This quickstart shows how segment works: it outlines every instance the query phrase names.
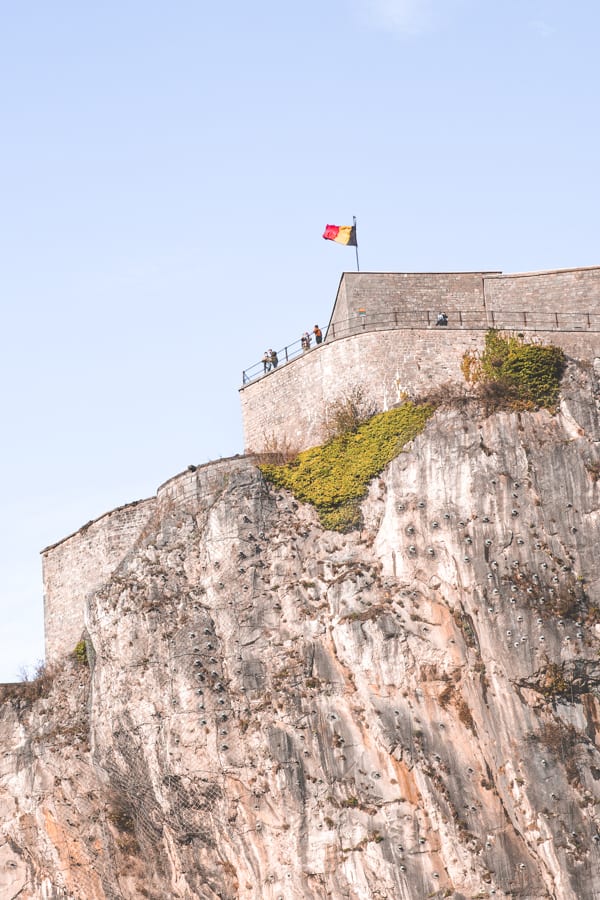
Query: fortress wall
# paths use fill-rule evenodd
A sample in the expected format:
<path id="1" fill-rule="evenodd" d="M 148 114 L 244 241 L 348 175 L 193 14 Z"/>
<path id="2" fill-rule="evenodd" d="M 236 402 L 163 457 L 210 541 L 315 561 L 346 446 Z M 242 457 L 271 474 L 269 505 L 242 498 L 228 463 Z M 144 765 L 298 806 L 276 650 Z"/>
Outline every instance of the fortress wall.
<path id="1" fill-rule="evenodd" d="M 597 358 L 600 358 L 600 332 L 561 332 L 551 333 L 543 332 L 536 335 L 542 343 L 554 344 L 561 347 L 567 355 L 575 359 L 590 362 Z M 525 336 L 527 340 L 533 339 L 533 336 L 528 331 Z"/>
<path id="2" fill-rule="evenodd" d="M 85 623 L 85 607 L 87 598 L 102 587 L 137 543 L 158 505 L 165 511 L 170 507 L 202 508 L 210 505 L 227 484 L 234 473 L 241 469 L 248 470 L 248 461 L 241 456 L 209 463 L 177 475 L 159 487 L 156 497 L 130 504 L 110 512 L 87 524 L 76 533 L 42 551 L 44 593 L 45 648 L 47 662 L 52 663 L 71 652 L 80 639 Z"/>
<path id="3" fill-rule="evenodd" d="M 164 509 L 170 505 L 195 509 L 202 508 L 212 504 L 217 495 L 226 487 L 234 473 L 248 470 L 248 460 L 244 457 L 232 457 L 221 460 L 211 462 L 180 474 L 170 479 L 158 488 L 157 495 L 157 500 L 160 506 Z"/>
<path id="4" fill-rule="evenodd" d="M 487 310 L 524 311 L 566 314 L 579 312 L 600 314 L 600 267 L 505 275 L 488 275 L 485 279 L 485 302 Z"/>
<path id="5" fill-rule="evenodd" d="M 462 378 L 460 364 L 465 350 L 482 347 L 485 332 L 443 329 L 416 329 L 363 332 L 347 338 L 324 344 L 240 390 L 244 426 L 245 442 L 248 452 L 270 451 L 278 448 L 303 449 L 320 443 L 324 438 L 324 425 L 328 407 L 356 387 L 360 387 L 378 410 L 384 410 L 399 401 L 400 392 L 419 393 L 450 380 L 457 381 Z"/>
<path id="6" fill-rule="evenodd" d="M 155 507 L 155 497 L 125 506 L 104 515 L 58 543 L 42 551 L 44 594 L 44 611 L 46 663 L 52 663 L 71 652 L 80 639 L 84 625 L 85 600 L 88 595 L 102 586 L 134 545 Z"/>
<path id="7" fill-rule="evenodd" d="M 279 449 L 298 450 L 313 446 L 324 441 L 328 407 L 358 386 L 380 411 L 386 409 L 398 401 L 401 390 L 413 396 L 449 381 L 463 382 L 460 366 L 465 350 L 482 349 L 486 330 L 440 329 L 426 329 L 365 331 L 321 345 L 240 390 L 246 452 L 261 452 Z M 600 357 L 600 332 L 554 332 L 527 330 L 527 340 L 559 345 L 571 357 L 585 361 Z"/>
<path id="8" fill-rule="evenodd" d="M 342 277 L 331 322 L 342 324 L 356 316 L 359 309 L 365 309 L 369 320 L 379 315 L 389 316 L 390 312 L 408 313 L 429 310 L 435 313 L 443 310 L 450 313 L 456 310 L 484 310 L 483 272 L 465 273 L 351 273 L 345 272 Z"/>

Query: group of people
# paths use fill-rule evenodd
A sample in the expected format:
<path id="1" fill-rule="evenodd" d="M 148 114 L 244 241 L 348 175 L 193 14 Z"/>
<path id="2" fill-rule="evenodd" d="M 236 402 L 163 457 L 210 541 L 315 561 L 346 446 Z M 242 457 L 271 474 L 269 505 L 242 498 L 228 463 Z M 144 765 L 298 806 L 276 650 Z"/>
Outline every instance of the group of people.
<path id="1" fill-rule="evenodd" d="M 301 338 L 301 344 L 303 351 L 309 350 L 311 346 L 311 335 L 306 331 Z M 323 338 L 322 332 L 318 325 L 316 324 L 313 329 L 312 333 L 315 338 L 315 342 L 318 346 L 322 342 Z"/>
<path id="2" fill-rule="evenodd" d="M 262 360 L 264 373 L 270 372 L 272 368 L 273 369 L 277 368 L 278 364 L 278 356 L 275 350 L 270 349 L 265 351 Z"/>
<path id="3" fill-rule="evenodd" d="M 446 313 L 444 312 L 440 312 L 437 317 L 436 324 L 436 326 L 447 326 L 448 324 L 448 317 Z"/>
<path id="4" fill-rule="evenodd" d="M 279 360 L 276 351 L 269 349 L 265 351 L 262 358 L 263 370 L 265 374 L 277 368 Z M 301 344 L 303 351 L 309 350 L 311 346 L 312 340 L 311 334 L 305 332 L 301 339 Z M 311 331 L 317 345 L 321 344 L 323 340 L 323 335 L 321 330 L 317 323 Z M 287 352 L 286 357 L 287 360 Z"/>

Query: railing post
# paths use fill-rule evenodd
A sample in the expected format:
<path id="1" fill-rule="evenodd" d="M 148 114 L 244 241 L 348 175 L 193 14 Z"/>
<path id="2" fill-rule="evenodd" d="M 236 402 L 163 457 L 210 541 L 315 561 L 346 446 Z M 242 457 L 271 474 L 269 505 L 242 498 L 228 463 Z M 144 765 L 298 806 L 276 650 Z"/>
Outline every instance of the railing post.
<path id="1" fill-rule="evenodd" d="M 431 324 L 430 316 L 430 312 L 431 311 L 427 310 L 427 326 L 429 327 Z"/>
<path id="2" fill-rule="evenodd" d="M 459 310 L 459 323 L 462 328 L 463 323 L 462 316 L 462 311 Z"/>
<path id="3" fill-rule="evenodd" d="M 525 311 L 523 313 L 523 319 L 524 325 L 526 328 L 527 324 L 527 315 Z"/>
<path id="4" fill-rule="evenodd" d="M 396 328 L 398 324 L 398 315 L 397 310 L 394 310 L 394 321 Z"/>
<path id="5" fill-rule="evenodd" d="M 286 362 L 288 361 L 288 349 L 287 345 L 284 349 L 285 354 Z"/>
<path id="6" fill-rule="evenodd" d="M 587 321 L 588 327 L 589 329 L 591 324 L 590 320 L 590 316 L 589 312 L 585 315 L 587 316 Z"/>
<path id="7" fill-rule="evenodd" d="M 558 316 L 557 312 L 554 313 L 555 319 L 555 323 L 557 330 L 559 327 Z"/>
<path id="8" fill-rule="evenodd" d="M 495 326 L 495 322 L 494 311 L 493 308 L 491 311 L 490 309 L 491 315 L 492 328 L 496 327 Z"/>

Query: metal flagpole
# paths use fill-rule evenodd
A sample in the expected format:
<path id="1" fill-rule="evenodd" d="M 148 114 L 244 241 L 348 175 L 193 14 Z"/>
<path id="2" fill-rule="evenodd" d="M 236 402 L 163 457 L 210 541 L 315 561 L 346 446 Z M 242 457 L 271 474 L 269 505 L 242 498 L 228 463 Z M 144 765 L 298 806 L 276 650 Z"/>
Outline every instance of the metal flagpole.
<path id="1" fill-rule="evenodd" d="M 355 244 L 357 270 L 359 273 L 360 269 L 359 265 L 358 248 L 357 233 L 356 226 L 357 220 L 355 216 L 353 216 L 353 224 L 355 239 L 356 243 Z"/>

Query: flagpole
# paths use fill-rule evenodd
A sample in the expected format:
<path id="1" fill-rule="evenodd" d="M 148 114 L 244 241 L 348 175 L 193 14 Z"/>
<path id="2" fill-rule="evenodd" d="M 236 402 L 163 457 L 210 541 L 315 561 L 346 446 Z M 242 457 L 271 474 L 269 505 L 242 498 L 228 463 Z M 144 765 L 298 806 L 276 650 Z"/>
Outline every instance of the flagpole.
<path id="1" fill-rule="evenodd" d="M 357 272 L 361 271 L 360 270 L 359 264 L 358 249 L 358 244 L 356 226 L 357 220 L 355 216 L 353 216 L 353 224 L 355 235 L 356 242 L 355 246 L 356 256 Z"/>

